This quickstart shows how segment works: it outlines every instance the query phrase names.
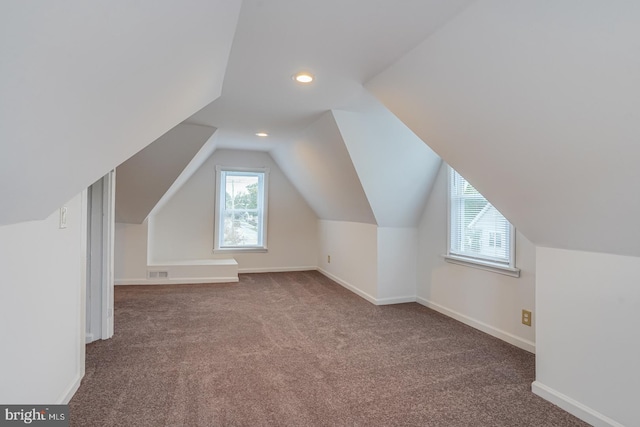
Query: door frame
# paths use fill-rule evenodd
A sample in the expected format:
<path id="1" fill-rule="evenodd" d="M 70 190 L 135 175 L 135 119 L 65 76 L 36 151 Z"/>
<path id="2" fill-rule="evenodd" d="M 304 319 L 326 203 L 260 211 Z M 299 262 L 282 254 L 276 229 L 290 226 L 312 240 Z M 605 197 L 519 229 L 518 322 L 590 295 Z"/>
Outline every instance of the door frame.
<path id="1" fill-rule="evenodd" d="M 111 171 L 87 189 L 87 246 L 86 321 L 85 334 L 87 343 L 100 339 L 107 339 L 112 337 L 114 332 L 113 309 L 114 269 L 115 206 L 115 171 Z"/>

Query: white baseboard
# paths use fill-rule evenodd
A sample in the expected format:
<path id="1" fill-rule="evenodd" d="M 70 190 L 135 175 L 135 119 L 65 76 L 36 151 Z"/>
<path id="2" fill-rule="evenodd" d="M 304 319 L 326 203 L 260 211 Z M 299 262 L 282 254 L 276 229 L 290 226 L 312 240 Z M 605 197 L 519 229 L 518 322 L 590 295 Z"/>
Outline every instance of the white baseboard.
<path id="1" fill-rule="evenodd" d="M 90 343 L 94 341 L 94 338 L 93 333 L 86 333 L 85 338 L 85 344 L 88 343 Z"/>
<path id="2" fill-rule="evenodd" d="M 265 273 L 288 272 L 311 271 L 317 270 L 317 266 L 303 266 L 301 267 L 275 267 L 259 268 L 261 267 L 255 268 L 246 268 L 238 269 L 238 273 Z"/>
<path id="3" fill-rule="evenodd" d="M 509 343 L 524 350 L 535 354 L 535 343 L 528 340 L 524 339 L 480 321 L 463 314 L 450 309 L 421 297 L 417 297 L 416 300 L 418 303 L 441 313 L 479 330 Z"/>
<path id="4" fill-rule="evenodd" d="M 561 408 L 582 420 L 596 427 L 624 427 L 623 425 L 586 406 L 575 400 L 537 381 L 532 383 L 532 392 L 537 395 Z"/>
<path id="5" fill-rule="evenodd" d="M 223 283 L 238 282 L 239 278 L 231 276 L 233 277 L 215 277 L 193 278 L 181 278 L 159 279 L 119 279 L 115 280 L 115 285 L 161 285 L 184 284 L 195 284 L 218 283 Z"/>
<path id="6" fill-rule="evenodd" d="M 64 404 L 64 405 L 68 404 L 71 399 L 74 395 L 80 386 L 82 378 L 83 378 L 84 374 L 83 372 L 78 372 L 78 373 L 72 382 L 62 394 L 60 398 L 58 399 L 56 404 Z M 83 365 L 85 363 L 83 359 L 82 361 Z"/>
<path id="7" fill-rule="evenodd" d="M 316 270 L 327 277 L 354 293 L 375 305 L 388 305 L 413 302 L 416 302 L 416 297 L 412 296 L 394 297 L 378 299 L 361 290 L 344 280 L 318 267 Z"/>
<path id="8" fill-rule="evenodd" d="M 316 270 L 330 279 L 336 282 L 347 289 L 361 297 L 373 304 L 377 305 L 377 301 L 374 297 L 363 291 L 362 291 L 349 283 L 330 273 L 318 267 Z"/>
<path id="9" fill-rule="evenodd" d="M 403 297 L 399 297 L 381 298 L 376 299 L 376 305 L 388 305 L 406 303 L 416 302 L 416 297 L 414 296 L 407 296 Z"/>

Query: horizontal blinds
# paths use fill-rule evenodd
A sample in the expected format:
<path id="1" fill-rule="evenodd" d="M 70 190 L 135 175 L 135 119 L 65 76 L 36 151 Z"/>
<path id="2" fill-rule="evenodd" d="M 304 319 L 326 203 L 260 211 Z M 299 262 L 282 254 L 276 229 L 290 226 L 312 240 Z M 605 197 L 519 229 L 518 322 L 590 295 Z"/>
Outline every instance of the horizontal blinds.
<path id="1" fill-rule="evenodd" d="M 505 264 L 509 266 L 511 250 L 511 226 L 504 216 L 483 197 L 473 186 L 454 170 L 450 167 L 450 254 Z"/>

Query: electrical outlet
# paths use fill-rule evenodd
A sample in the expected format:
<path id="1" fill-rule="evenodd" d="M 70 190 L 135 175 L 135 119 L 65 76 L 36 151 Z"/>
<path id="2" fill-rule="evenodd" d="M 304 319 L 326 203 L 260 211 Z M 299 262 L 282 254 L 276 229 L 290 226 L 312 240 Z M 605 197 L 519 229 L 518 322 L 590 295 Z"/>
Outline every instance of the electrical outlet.
<path id="1" fill-rule="evenodd" d="M 532 324 L 532 312 L 524 309 L 522 311 L 522 324 L 523 324 L 527 326 L 531 326 Z"/>
<path id="2" fill-rule="evenodd" d="M 331 263 L 331 257 L 329 254 L 327 257 L 327 263 Z"/>

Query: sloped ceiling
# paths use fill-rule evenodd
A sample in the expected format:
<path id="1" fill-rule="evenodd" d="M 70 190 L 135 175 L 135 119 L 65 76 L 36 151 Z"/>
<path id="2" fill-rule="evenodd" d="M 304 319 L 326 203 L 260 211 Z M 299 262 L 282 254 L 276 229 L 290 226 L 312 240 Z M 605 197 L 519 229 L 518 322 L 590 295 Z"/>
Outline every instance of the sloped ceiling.
<path id="1" fill-rule="evenodd" d="M 147 217 L 150 212 L 194 157 L 215 132 L 215 128 L 190 124 L 179 124 L 161 137 L 116 168 L 116 202 L 115 209 L 117 222 L 141 224 Z"/>
<path id="2" fill-rule="evenodd" d="M 343 108 L 360 95 L 364 82 L 381 71 L 414 47 L 469 4 L 473 0 L 324 0 L 320 1 L 298 0 L 244 0 L 231 53 L 222 96 L 190 118 L 188 122 L 215 126 L 219 131 L 219 148 L 270 151 L 294 138 L 322 114 L 330 109 Z M 313 72 L 317 76 L 314 84 L 303 86 L 295 83 L 290 76 L 302 70 Z M 255 132 L 268 132 L 269 138 L 256 138 Z"/>
<path id="3" fill-rule="evenodd" d="M 292 143 L 280 146 L 270 153 L 292 183 L 303 196 L 320 219 L 367 223 L 375 225 L 376 221 L 346 147 L 331 112 L 327 112 L 313 123 Z"/>
<path id="4" fill-rule="evenodd" d="M 369 95 L 365 95 L 359 104 L 348 111 L 333 110 L 333 114 L 358 176 L 374 214 L 378 225 L 382 227 L 415 227 L 418 223 L 442 160 L 421 140 L 387 109 Z"/>
<path id="5" fill-rule="evenodd" d="M 0 139 L 2 146 L 0 161 L 0 197 L 4 207 L 0 212 L 0 224 L 43 218 L 109 171 L 219 96 L 240 8 L 240 0 L 193 0 L 181 2 L 166 0 L 139 2 L 88 2 L 79 0 L 33 1 L 8 0 L 0 3 L 0 94 Z"/>
<path id="6" fill-rule="evenodd" d="M 158 212 L 189 180 L 217 149 L 217 140 L 218 134 L 217 130 L 204 144 L 187 165 L 152 209 L 147 216 L 151 216 Z"/>
<path id="7" fill-rule="evenodd" d="M 640 145 L 637 140 L 640 134 L 640 57 L 637 50 L 640 37 L 640 3 L 624 1 L 603 2 L 578 0 L 522 2 L 482 0 L 476 2 L 421 44 L 367 84 L 367 88 L 445 160 L 461 173 L 534 243 L 542 246 L 640 256 L 640 228 L 633 225 L 640 216 L 640 199 L 636 188 L 640 180 Z"/>

